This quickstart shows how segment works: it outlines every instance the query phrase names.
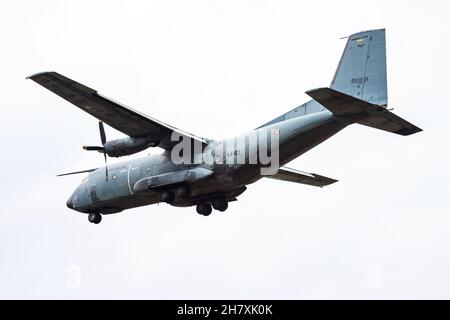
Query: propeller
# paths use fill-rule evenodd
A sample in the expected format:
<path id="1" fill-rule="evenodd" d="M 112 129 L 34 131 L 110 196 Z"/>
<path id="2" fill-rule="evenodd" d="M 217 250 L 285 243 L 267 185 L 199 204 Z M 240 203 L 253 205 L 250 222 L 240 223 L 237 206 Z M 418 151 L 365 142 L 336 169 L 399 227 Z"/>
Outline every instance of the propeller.
<path id="1" fill-rule="evenodd" d="M 83 146 L 83 149 L 87 151 L 97 151 L 101 153 L 103 153 L 105 162 L 105 169 L 106 177 L 106 181 L 108 180 L 108 176 L 107 159 L 107 154 L 106 154 L 104 146 L 106 142 L 106 136 L 104 128 L 103 122 L 100 121 L 99 123 L 99 127 L 100 135 L 102 146 Z"/>

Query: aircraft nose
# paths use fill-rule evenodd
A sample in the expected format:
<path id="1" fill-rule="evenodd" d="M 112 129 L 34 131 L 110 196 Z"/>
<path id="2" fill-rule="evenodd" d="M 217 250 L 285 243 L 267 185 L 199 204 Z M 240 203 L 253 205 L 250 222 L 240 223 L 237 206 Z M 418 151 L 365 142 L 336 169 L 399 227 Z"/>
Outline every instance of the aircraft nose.
<path id="1" fill-rule="evenodd" d="M 71 197 L 67 200 L 66 204 L 68 208 L 73 209 L 73 205 L 72 196 L 69 196 Z"/>

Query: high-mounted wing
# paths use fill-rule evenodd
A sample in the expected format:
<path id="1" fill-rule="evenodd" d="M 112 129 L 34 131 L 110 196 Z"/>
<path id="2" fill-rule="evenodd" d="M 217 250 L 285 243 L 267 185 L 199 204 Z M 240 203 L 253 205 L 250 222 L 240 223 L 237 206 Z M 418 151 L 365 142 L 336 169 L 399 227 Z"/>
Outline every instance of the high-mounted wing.
<path id="1" fill-rule="evenodd" d="M 264 177 L 273 179 L 286 181 L 304 184 L 312 186 L 323 187 L 337 182 L 337 180 L 315 174 L 303 172 L 301 171 L 285 167 L 279 169 L 277 174 L 264 176 Z"/>
<path id="2" fill-rule="evenodd" d="M 137 138 L 142 137 L 150 138 L 153 141 L 159 143 L 158 146 L 165 149 L 170 149 L 179 141 L 171 141 L 171 136 L 173 132 L 177 132 L 182 136 L 188 137 L 204 144 L 206 144 L 205 140 L 149 117 L 101 95 L 95 90 L 81 84 L 55 72 L 43 72 L 27 77 L 39 84 L 88 113 L 112 127 L 131 137 Z"/>

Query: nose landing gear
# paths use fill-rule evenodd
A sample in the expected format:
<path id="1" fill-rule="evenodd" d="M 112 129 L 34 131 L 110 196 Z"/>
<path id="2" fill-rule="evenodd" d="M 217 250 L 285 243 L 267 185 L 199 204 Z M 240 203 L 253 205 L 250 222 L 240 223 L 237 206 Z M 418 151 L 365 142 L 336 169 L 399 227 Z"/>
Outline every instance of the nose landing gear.
<path id="1" fill-rule="evenodd" d="M 95 224 L 99 224 L 100 223 L 102 219 L 102 215 L 99 213 L 90 213 L 88 216 L 89 223 L 90 222 Z"/>

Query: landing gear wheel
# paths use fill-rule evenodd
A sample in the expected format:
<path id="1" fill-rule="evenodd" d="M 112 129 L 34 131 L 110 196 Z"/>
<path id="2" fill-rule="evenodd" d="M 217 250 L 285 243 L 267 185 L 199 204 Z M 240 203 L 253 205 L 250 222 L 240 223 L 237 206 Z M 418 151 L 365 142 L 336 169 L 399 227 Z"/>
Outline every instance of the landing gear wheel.
<path id="1" fill-rule="evenodd" d="M 174 193 L 170 191 L 162 191 L 160 194 L 160 200 L 161 202 L 165 202 L 170 204 L 174 202 L 175 197 Z"/>
<path id="2" fill-rule="evenodd" d="M 95 224 L 99 224 L 100 223 L 102 219 L 102 215 L 99 213 L 90 213 L 88 216 L 89 223 L 90 222 Z"/>
<path id="3" fill-rule="evenodd" d="M 211 205 L 204 203 L 200 203 L 202 204 L 198 204 L 196 208 L 198 214 L 199 213 L 200 215 L 209 216 L 211 214 L 212 210 L 212 209 Z"/>
<path id="4" fill-rule="evenodd" d="M 181 187 L 177 187 L 174 191 L 176 197 L 180 198 L 184 198 L 188 196 L 189 196 L 190 192 L 189 188 L 188 188 L 184 186 L 179 186 Z"/>
<path id="5" fill-rule="evenodd" d="M 217 200 L 213 200 L 212 205 L 214 209 L 219 211 L 222 212 L 226 211 L 228 207 L 228 202 L 224 199 L 215 199 Z"/>

